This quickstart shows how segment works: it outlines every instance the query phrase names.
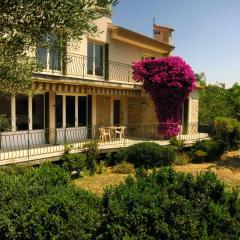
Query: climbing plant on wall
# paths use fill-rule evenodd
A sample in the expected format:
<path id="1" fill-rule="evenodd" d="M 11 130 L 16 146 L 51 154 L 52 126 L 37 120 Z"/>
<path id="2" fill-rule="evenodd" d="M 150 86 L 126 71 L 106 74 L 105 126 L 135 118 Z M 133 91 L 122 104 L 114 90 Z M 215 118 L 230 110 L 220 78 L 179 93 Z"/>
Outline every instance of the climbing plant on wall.
<path id="1" fill-rule="evenodd" d="M 180 57 L 171 56 L 153 60 L 146 60 L 138 62 L 133 63 L 132 67 L 133 69 L 133 78 L 137 81 L 143 83 L 143 87 L 150 95 L 155 104 L 155 108 L 157 116 L 159 123 L 159 127 L 158 129 L 160 134 L 166 137 L 170 137 L 175 136 L 180 132 L 180 115 L 182 106 L 185 100 L 188 96 L 190 92 L 194 89 L 195 85 L 195 75 L 190 66 L 183 60 Z"/>

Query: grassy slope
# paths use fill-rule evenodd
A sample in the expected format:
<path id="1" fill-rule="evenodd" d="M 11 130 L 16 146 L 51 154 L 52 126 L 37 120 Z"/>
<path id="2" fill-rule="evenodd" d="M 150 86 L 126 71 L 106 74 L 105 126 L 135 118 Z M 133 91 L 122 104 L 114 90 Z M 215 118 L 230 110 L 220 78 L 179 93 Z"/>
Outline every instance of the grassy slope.
<path id="1" fill-rule="evenodd" d="M 174 166 L 175 170 L 187 173 L 191 172 L 194 176 L 202 171 L 206 171 L 210 170 L 216 173 L 221 180 L 225 183 L 227 187 L 240 187 L 240 149 L 239 151 L 229 152 L 224 155 L 221 160 L 215 163 L 192 164 L 188 164 L 183 166 Z M 107 168 L 103 174 L 97 174 L 91 177 L 87 176 L 81 178 L 74 181 L 75 184 L 80 187 L 91 191 L 97 194 L 101 194 L 103 191 L 103 189 L 110 185 L 114 185 L 118 184 L 123 181 L 129 175 L 125 174 L 117 174 L 111 172 L 111 168 Z"/>

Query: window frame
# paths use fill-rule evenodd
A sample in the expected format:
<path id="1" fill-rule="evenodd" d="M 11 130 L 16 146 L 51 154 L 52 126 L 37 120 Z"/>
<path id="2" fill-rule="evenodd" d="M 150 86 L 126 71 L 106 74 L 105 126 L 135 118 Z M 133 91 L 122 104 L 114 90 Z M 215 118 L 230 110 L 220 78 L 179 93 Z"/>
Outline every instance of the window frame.
<path id="1" fill-rule="evenodd" d="M 50 34 L 43 35 L 45 36 L 43 37 L 46 38 L 46 43 L 47 47 L 42 46 L 38 47 L 37 45 L 35 53 L 37 60 L 42 60 L 39 58 L 38 57 L 38 50 L 43 50 L 44 52 L 44 53 L 41 57 L 43 56 L 45 61 L 44 64 L 43 64 L 39 61 L 40 66 L 43 65 L 43 71 L 45 70 L 48 71 L 56 72 L 58 73 L 62 71 L 63 67 L 63 52 L 60 46 L 59 52 L 57 52 L 57 56 L 58 56 L 57 61 L 58 61 L 58 65 L 55 69 L 54 64 L 52 61 L 52 56 L 55 56 L 53 52 L 52 54 L 53 50 L 55 53 L 57 49 L 53 47 L 50 45 L 52 37 L 56 36 L 57 41 L 62 39 L 59 36 Z M 46 65 L 45 63 L 46 61 Z"/>
<path id="2" fill-rule="evenodd" d="M 104 78 L 105 74 L 105 63 L 106 59 L 105 52 L 106 54 L 105 44 L 103 43 L 93 41 L 89 40 L 87 42 L 87 75 L 93 77 L 100 78 Z M 101 64 L 101 59 L 102 61 L 102 74 L 100 75 L 96 74 L 96 59 L 97 61 L 96 54 L 96 47 L 98 46 L 102 47 L 102 59 L 98 58 L 100 59 L 100 66 Z M 94 45 L 93 46 L 93 56 L 89 56 L 89 51 L 88 53 L 89 45 L 90 44 Z M 89 74 L 89 60 L 92 67 L 92 69 L 90 69 L 93 72 Z"/>

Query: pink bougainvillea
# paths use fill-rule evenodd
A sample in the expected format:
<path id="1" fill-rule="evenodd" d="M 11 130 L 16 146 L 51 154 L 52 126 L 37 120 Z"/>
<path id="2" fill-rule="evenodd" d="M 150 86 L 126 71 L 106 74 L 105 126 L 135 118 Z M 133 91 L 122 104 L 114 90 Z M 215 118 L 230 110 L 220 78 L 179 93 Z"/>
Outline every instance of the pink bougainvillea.
<path id="1" fill-rule="evenodd" d="M 180 126 L 180 114 L 183 103 L 195 86 L 195 75 L 190 66 L 185 63 L 180 57 L 171 56 L 153 60 L 148 60 L 137 62 L 132 64 L 133 72 L 133 78 L 137 81 L 143 83 L 143 87 L 150 95 L 155 104 L 156 113 L 159 123 L 159 133 L 167 137 L 177 136 L 180 131 L 179 124 Z"/>

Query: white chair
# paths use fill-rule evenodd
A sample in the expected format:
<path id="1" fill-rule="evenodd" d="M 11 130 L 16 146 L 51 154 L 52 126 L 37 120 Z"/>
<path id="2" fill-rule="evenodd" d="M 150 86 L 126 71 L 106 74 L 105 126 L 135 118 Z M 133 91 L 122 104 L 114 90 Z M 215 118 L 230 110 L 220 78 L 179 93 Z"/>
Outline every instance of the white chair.
<path id="1" fill-rule="evenodd" d="M 117 138 L 118 135 L 121 142 L 122 138 L 125 138 L 125 131 L 126 127 L 125 126 L 121 126 L 117 128 L 116 127 L 114 134 L 115 134 L 115 138 Z"/>
<path id="2" fill-rule="evenodd" d="M 102 127 L 98 129 L 99 131 L 100 136 L 100 140 L 104 141 L 108 141 L 107 140 L 108 137 L 110 142 L 111 140 L 111 129 Z"/>

